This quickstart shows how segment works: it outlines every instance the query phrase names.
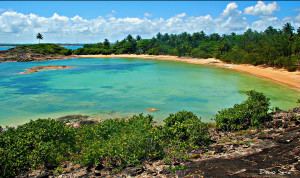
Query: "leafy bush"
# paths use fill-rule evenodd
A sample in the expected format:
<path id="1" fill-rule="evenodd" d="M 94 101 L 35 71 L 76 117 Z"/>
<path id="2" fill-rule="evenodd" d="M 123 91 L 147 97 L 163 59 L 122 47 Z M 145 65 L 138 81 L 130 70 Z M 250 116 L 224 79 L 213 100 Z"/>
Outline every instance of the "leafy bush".
<path id="1" fill-rule="evenodd" d="M 53 170 L 57 173 L 61 172 L 60 163 L 67 160 L 82 163 L 83 165 L 92 166 L 96 165 L 115 170 L 121 169 L 127 166 L 132 166 L 140 164 L 145 161 L 165 158 L 171 160 L 184 158 L 191 149 L 197 148 L 208 144 L 209 140 L 207 124 L 202 123 L 200 119 L 191 112 L 182 111 L 175 114 L 171 114 L 164 122 L 166 124 L 157 126 L 153 122 L 152 115 L 145 116 L 141 114 L 127 119 L 116 119 L 106 120 L 97 124 L 89 125 L 83 125 L 79 128 L 72 128 L 59 121 L 49 119 L 32 121 L 16 128 L 8 128 L 4 131 L 0 133 L 0 177 L 12 177 L 18 175 L 31 169 L 42 167 Z"/>
<path id="2" fill-rule="evenodd" d="M 198 148 L 200 146 L 204 146 L 208 145 L 210 141 L 208 131 L 208 125 L 204 123 L 195 115 L 192 112 L 182 111 L 171 115 L 164 120 L 164 125 L 162 129 L 162 140 L 164 143 L 165 150 L 167 158 L 170 161 L 178 159 L 184 159 L 187 153 L 192 149 Z"/>
<path id="3" fill-rule="evenodd" d="M 162 158 L 163 153 L 158 141 L 158 137 L 156 137 L 152 121 L 153 120 L 152 116 L 137 115 L 127 120 L 123 119 L 107 120 L 97 125 L 84 127 L 79 130 L 78 134 L 78 142 L 81 143 L 81 157 L 79 158 L 83 164 L 87 165 L 100 164 L 105 167 L 114 168 L 122 168 L 126 166 L 140 164 L 142 161 L 147 160 Z"/>
<path id="4" fill-rule="evenodd" d="M 224 109 L 218 112 L 218 113 L 215 118 L 217 128 L 224 131 L 230 131 L 246 129 L 250 127 L 256 127 L 260 126 L 260 124 L 270 119 L 270 115 L 268 114 L 269 108 L 270 102 L 269 104 L 269 99 L 266 97 L 261 93 L 252 90 L 247 92 L 248 98 L 248 99 L 240 104 L 235 104 L 232 108 Z"/>
<path id="5" fill-rule="evenodd" d="M 55 167 L 62 161 L 68 157 L 74 150 L 75 141 L 75 137 L 74 130 L 66 126 L 62 123 L 51 119 L 45 120 L 40 119 L 35 121 L 31 121 L 28 123 L 23 125 L 16 128 L 8 128 L 7 130 L 0 134 L 0 177 L 11 177 L 15 176 L 24 171 L 26 171 L 31 168 L 35 168 L 39 166 L 51 167 Z"/>
<path id="6" fill-rule="evenodd" d="M 185 111 L 181 111 L 174 114 L 172 114 L 167 118 L 164 121 L 165 124 L 163 128 L 164 134 L 166 140 L 177 140 L 182 142 L 186 142 L 193 145 L 198 145 L 198 146 L 207 144 L 209 140 L 208 133 L 208 129 L 207 124 L 203 123 L 198 117 L 191 112 Z"/>

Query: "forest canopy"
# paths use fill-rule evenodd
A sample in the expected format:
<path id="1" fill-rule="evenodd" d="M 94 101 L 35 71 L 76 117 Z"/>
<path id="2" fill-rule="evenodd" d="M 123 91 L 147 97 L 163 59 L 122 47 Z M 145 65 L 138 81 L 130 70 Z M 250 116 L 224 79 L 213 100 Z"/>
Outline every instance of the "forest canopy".
<path id="1" fill-rule="evenodd" d="M 235 34 L 235 33 L 220 35 L 216 33 L 208 35 L 203 32 L 203 31 L 190 34 L 185 32 L 180 34 L 163 34 L 159 33 L 154 37 L 150 39 L 143 39 L 139 36 L 134 37 L 129 35 L 124 39 L 111 44 L 107 38 L 102 42 L 95 44 L 87 44 L 82 48 L 75 50 L 73 54 L 139 54 L 162 55 L 166 55 L 185 56 L 199 58 L 207 58 L 214 57 L 230 63 L 244 63 L 256 65 L 265 65 L 274 67 L 285 68 L 290 71 L 294 71 L 299 69 L 300 49 L 300 27 L 295 31 L 294 27 L 289 23 L 287 23 L 280 29 L 276 29 L 271 26 L 262 32 L 259 32 L 249 29 L 242 34 Z"/>

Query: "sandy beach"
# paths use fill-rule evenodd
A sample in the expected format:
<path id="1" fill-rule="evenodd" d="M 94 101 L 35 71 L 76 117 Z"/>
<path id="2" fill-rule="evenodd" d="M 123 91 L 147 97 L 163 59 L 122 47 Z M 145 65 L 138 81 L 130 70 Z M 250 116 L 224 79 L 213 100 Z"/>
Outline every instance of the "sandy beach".
<path id="1" fill-rule="evenodd" d="M 156 60 L 172 61 L 188 63 L 192 64 L 205 65 L 210 65 L 229 69 L 250 74 L 259 77 L 271 80 L 276 83 L 288 86 L 296 90 L 300 91 L 300 71 L 292 72 L 288 72 L 287 70 L 261 66 L 256 66 L 245 64 L 231 64 L 225 63 L 215 58 L 201 59 L 185 57 L 181 57 L 165 55 L 145 55 L 125 54 L 119 55 L 80 55 L 77 57 L 86 58 L 136 58 Z"/>

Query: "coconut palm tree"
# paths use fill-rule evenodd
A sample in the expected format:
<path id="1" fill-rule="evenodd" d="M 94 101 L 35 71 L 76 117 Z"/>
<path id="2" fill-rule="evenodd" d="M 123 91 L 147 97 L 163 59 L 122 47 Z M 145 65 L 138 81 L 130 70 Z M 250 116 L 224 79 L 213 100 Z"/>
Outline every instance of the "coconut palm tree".
<path id="1" fill-rule="evenodd" d="M 36 36 L 36 37 L 39 41 L 40 44 L 40 40 L 43 40 L 43 35 L 40 33 L 39 32 Z"/>

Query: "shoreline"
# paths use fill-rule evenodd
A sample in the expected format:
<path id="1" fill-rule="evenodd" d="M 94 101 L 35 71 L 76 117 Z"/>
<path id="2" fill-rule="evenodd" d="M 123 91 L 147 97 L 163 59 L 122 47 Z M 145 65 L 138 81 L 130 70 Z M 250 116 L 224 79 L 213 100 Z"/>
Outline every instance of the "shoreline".
<path id="1" fill-rule="evenodd" d="M 274 67 L 255 66 L 248 64 L 234 64 L 226 63 L 218 59 L 212 58 L 205 59 L 185 57 L 181 57 L 165 55 L 138 55 L 134 54 L 104 55 L 78 55 L 75 57 L 82 58 L 135 58 L 155 60 L 180 62 L 192 64 L 203 65 L 208 65 L 228 69 L 233 70 L 239 72 L 245 73 L 269 80 L 276 83 L 283 85 L 295 90 L 300 91 L 300 71 L 290 72 L 284 69 L 272 68 Z"/>

